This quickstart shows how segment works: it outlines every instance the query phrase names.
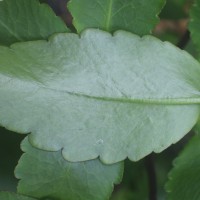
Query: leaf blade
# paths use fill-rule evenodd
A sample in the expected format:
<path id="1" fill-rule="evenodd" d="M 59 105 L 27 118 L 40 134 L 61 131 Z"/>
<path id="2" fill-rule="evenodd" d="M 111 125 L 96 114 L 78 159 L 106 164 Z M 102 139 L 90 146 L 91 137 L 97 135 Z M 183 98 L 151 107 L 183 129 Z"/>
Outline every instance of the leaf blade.
<path id="1" fill-rule="evenodd" d="M 65 25 L 53 12 L 48 6 L 44 4 L 40 4 L 38 0 L 5 0 L 0 3 L 0 44 L 5 45 L 9 45 L 15 42 L 26 41 L 30 40 L 47 39 L 51 35 L 55 33 L 64 32 L 69 32 L 69 29 Z"/>
<path id="2" fill-rule="evenodd" d="M 200 16 L 200 1 L 198 0 L 196 0 L 190 11 L 190 19 L 189 28 L 191 33 L 191 37 L 193 41 L 196 46 L 198 53 L 199 56 L 197 57 L 200 57 L 200 42 L 199 38 L 200 34 L 200 24 L 199 20 Z"/>
<path id="3" fill-rule="evenodd" d="M 63 200 L 67 199 L 72 200 L 76 199 L 85 200 L 91 200 L 95 199 L 99 200 L 108 199 L 113 189 L 113 185 L 118 183 L 121 181 L 123 170 L 123 163 L 119 163 L 112 165 L 105 165 L 101 163 L 98 159 L 79 163 L 71 163 L 64 160 L 60 152 L 47 152 L 36 149 L 31 146 L 26 138 L 22 144 L 22 148 L 25 153 L 21 158 L 17 167 L 15 171 L 15 175 L 20 179 L 18 187 L 18 191 L 19 193 L 35 197 L 40 199 L 41 198 L 49 197 L 50 198 Z"/>
<path id="4" fill-rule="evenodd" d="M 199 162 L 200 164 L 199 155 L 199 149 L 200 139 L 199 135 L 195 135 L 190 141 L 185 148 L 177 158 L 175 159 L 174 164 L 174 168 L 170 171 L 169 175 L 169 179 L 166 185 L 166 190 L 168 193 L 168 198 L 166 199 L 173 200 L 179 199 L 188 200 L 194 200 L 198 199 L 200 195 L 199 188 Z"/>
<path id="5" fill-rule="evenodd" d="M 168 44 L 149 36 L 142 38 L 126 32 L 120 31 L 113 36 L 102 31 L 91 29 L 82 34 L 81 38 L 74 34 L 60 34 L 51 38 L 49 42 L 43 41 L 16 44 L 11 46 L 12 50 L 5 47 L 0 49 L 1 58 L 0 63 L 1 80 L 0 95 L 0 124 L 12 130 L 23 133 L 31 133 L 29 139 L 33 145 L 39 148 L 51 151 L 57 151 L 63 148 L 64 158 L 70 161 L 81 161 L 93 159 L 99 157 L 105 163 L 113 163 L 123 160 L 128 156 L 132 160 L 141 159 L 152 151 L 159 152 L 180 139 L 195 125 L 199 115 L 199 78 L 200 70 L 199 63 L 188 54 Z M 60 57 L 53 57 L 56 53 Z"/>
<path id="6" fill-rule="evenodd" d="M 21 195 L 8 192 L 1 192 L 0 190 L 0 198 L 3 200 L 37 200 L 34 198 L 35 199 Z"/>
<path id="7" fill-rule="evenodd" d="M 102 1 L 97 0 L 93 1 L 85 0 L 72 0 L 68 3 L 68 7 L 74 18 L 73 23 L 79 33 L 87 28 L 99 28 L 105 30 L 109 32 L 113 32 L 117 30 L 124 30 L 129 31 L 135 33 L 139 35 L 143 35 L 150 34 L 151 31 L 158 22 L 158 15 L 162 8 L 165 2 L 164 0 L 144 1 L 127 0 L 123 1 L 117 0 L 100 0 Z"/>

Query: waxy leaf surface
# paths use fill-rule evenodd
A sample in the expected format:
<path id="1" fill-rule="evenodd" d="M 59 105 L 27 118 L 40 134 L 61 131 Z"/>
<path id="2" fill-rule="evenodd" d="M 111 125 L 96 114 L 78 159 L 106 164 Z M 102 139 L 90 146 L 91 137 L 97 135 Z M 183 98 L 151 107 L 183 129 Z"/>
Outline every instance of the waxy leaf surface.
<path id="1" fill-rule="evenodd" d="M 22 144 L 22 150 L 26 153 L 22 155 L 22 156 L 16 169 L 15 174 L 17 178 L 21 179 L 18 186 L 18 193 L 40 198 L 39 199 L 47 197 L 54 199 L 65 200 L 73 200 L 77 199 L 82 200 L 103 200 L 108 199 L 113 189 L 114 183 L 118 183 L 121 181 L 123 170 L 123 162 L 111 165 L 105 165 L 100 162 L 99 159 L 84 162 L 80 162 L 72 163 L 64 160 L 61 154 L 61 151 L 57 152 L 49 152 L 36 149 L 31 146 L 27 139 L 25 139 Z"/>
<path id="2" fill-rule="evenodd" d="M 189 28 L 191 32 L 191 36 L 193 41 L 196 46 L 199 56 L 200 59 L 200 38 L 199 40 L 200 36 L 200 0 L 195 0 L 195 2 L 192 8 L 191 7 L 190 16 L 190 21 Z"/>
<path id="3" fill-rule="evenodd" d="M 87 28 L 99 28 L 111 32 L 118 30 L 124 30 L 132 32 L 141 35 L 150 34 L 152 30 L 159 21 L 158 15 L 160 12 L 166 0 L 139 0 L 141 1 L 135 0 L 92 0 L 94 1 L 86 0 L 69 0 L 68 7 L 73 17 L 73 23 L 76 29 L 80 32 Z"/>
<path id="4" fill-rule="evenodd" d="M 25 197 L 27 196 L 19 195 L 14 193 L 4 192 L 0 192 L 0 199 L 3 200 L 36 200 L 35 198 Z"/>
<path id="5" fill-rule="evenodd" d="M 21 133 L 30 133 L 29 140 L 33 145 L 41 149 L 52 151 L 62 150 L 64 158 L 70 161 L 81 161 L 93 159 L 99 157 L 104 163 L 113 163 L 123 160 L 128 156 L 132 160 L 138 160 L 153 151 L 160 152 L 183 137 L 195 124 L 199 116 L 200 90 L 200 64 L 187 53 L 175 47 L 169 43 L 164 43 L 150 35 L 142 38 L 128 32 L 118 31 L 113 35 L 96 29 L 89 29 L 80 36 L 70 33 L 56 35 L 48 41 L 29 42 L 14 44 L 9 48 L 0 46 L 0 124 L 9 129 Z"/>
<path id="6" fill-rule="evenodd" d="M 177 199 L 186 200 L 198 200 L 200 196 L 200 189 L 199 191 L 200 185 L 200 136 L 196 134 L 182 152 L 178 158 L 174 161 L 174 167 L 171 171 L 169 175 L 169 181 L 168 181 L 166 186 L 166 190 L 168 193 L 168 200 L 179 200 Z"/>
<path id="7" fill-rule="evenodd" d="M 69 32 L 69 30 L 61 19 L 54 14 L 50 7 L 45 4 L 40 4 L 38 0 L 5 0 L 0 3 L 0 45 L 9 45 L 15 42 L 22 41 L 42 39 L 46 39 L 54 33 Z"/>

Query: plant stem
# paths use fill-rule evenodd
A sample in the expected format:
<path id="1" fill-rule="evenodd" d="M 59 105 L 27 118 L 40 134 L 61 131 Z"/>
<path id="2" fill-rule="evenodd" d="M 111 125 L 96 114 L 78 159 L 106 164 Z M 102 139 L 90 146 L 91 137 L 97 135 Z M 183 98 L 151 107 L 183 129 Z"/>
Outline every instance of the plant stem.
<path id="1" fill-rule="evenodd" d="M 190 39 L 190 33 L 187 29 L 186 31 L 180 40 L 177 44 L 177 47 L 181 48 L 179 49 L 184 49 L 189 41 Z"/>
<path id="2" fill-rule="evenodd" d="M 148 155 L 145 159 L 145 165 L 147 172 L 148 176 L 149 188 L 149 200 L 157 200 L 157 186 L 156 173 L 154 163 L 154 156 L 155 155 L 152 154 Z"/>

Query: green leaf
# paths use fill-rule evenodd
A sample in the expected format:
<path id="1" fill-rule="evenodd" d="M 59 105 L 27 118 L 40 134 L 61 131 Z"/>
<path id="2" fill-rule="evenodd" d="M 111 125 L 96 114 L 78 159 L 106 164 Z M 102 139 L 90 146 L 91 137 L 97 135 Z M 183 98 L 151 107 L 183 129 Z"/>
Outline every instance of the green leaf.
<path id="1" fill-rule="evenodd" d="M 160 15 L 160 17 L 164 19 L 177 20 L 182 19 L 187 17 L 187 14 L 185 10 L 186 10 L 186 6 L 187 6 L 189 5 L 185 5 L 189 3 L 188 0 L 167 0 L 166 3 L 166 4 L 163 9 Z"/>
<path id="2" fill-rule="evenodd" d="M 0 156 L 1 160 L 0 165 L 0 192 L 1 190 L 6 191 L 16 191 L 17 180 L 14 176 L 14 175 L 13 171 L 22 153 L 20 150 L 20 143 L 21 141 L 24 137 L 24 135 L 21 135 L 10 132 L 0 127 Z"/>
<path id="3" fill-rule="evenodd" d="M 132 162 L 128 160 L 126 160 L 125 163 L 125 169 L 121 186 L 119 188 L 116 192 L 113 193 L 111 200 L 147 200 L 148 198 L 149 188 L 148 181 L 148 177 L 146 169 L 144 160 L 142 160 L 138 162 Z"/>
<path id="4" fill-rule="evenodd" d="M 42 41 L 19 43 L 13 45 L 9 48 L 0 46 L 0 124 L 9 129 L 21 133 L 30 133 L 29 140 L 34 146 L 45 150 L 56 151 L 63 149 L 62 153 L 68 161 L 81 161 L 93 159 L 99 157 L 105 163 L 113 163 L 123 160 L 128 156 L 132 160 L 141 159 L 152 151 L 159 152 L 181 139 L 195 124 L 199 116 L 200 90 L 200 65 L 192 56 L 168 43 L 164 43 L 150 35 L 142 38 L 128 32 L 118 31 L 113 35 L 96 29 L 90 29 L 82 33 L 81 38 L 77 35 L 69 33 L 56 35 L 47 42 Z"/>
<path id="5" fill-rule="evenodd" d="M 21 158 L 15 172 L 16 177 L 20 179 L 18 187 L 18 193 L 31 196 L 38 198 L 42 198 L 47 197 L 54 199 L 65 200 L 73 200 L 77 199 L 84 200 L 101 200 L 108 199 L 113 189 L 113 184 L 121 181 L 123 169 L 123 163 L 119 163 L 111 165 L 105 165 L 101 163 L 98 159 L 89 161 L 83 162 L 70 163 L 63 159 L 61 152 L 48 152 L 39 150 L 32 147 L 26 138 L 22 144 L 22 149 L 25 153 Z"/>
<path id="6" fill-rule="evenodd" d="M 69 31 L 62 20 L 54 14 L 50 7 L 45 4 L 40 4 L 38 0 L 5 0 L 0 3 L 0 44 L 9 45 L 15 42 L 31 40 L 46 39 L 54 33 L 65 32 L 69 32 Z"/>
<path id="7" fill-rule="evenodd" d="M 73 17 L 73 23 L 78 32 L 80 32 L 87 28 L 99 28 L 111 32 L 118 30 L 124 30 L 132 32 L 141 35 L 150 34 L 152 30 L 159 20 L 158 15 L 162 8 L 166 0 L 139 0 L 141 1 L 135 0 L 91 0 L 72 0 L 68 3 L 68 7 Z"/>
<path id="8" fill-rule="evenodd" d="M 21 195 L 16 194 L 7 192 L 0 192 L 0 199 L 3 200 L 37 200 L 34 198 L 35 199 Z"/>
<path id="9" fill-rule="evenodd" d="M 166 190 L 168 193 L 168 199 L 171 200 L 195 200 L 199 199 L 200 195 L 200 189 L 199 191 L 200 185 L 200 136 L 196 134 L 185 148 L 178 158 L 176 159 L 174 163 L 174 167 L 170 173 L 169 176 L 169 180 L 166 185 Z"/>
<path id="10" fill-rule="evenodd" d="M 192 39 L 194 43 L 196 46 L 199 56 L 200 59 L 200 38 L 199 40 L 200 36 L 200 0 L 196 0 L 195 3 L 191 9 L 190 14 L 190 20 L 189 27 L 191 34 Z"/>

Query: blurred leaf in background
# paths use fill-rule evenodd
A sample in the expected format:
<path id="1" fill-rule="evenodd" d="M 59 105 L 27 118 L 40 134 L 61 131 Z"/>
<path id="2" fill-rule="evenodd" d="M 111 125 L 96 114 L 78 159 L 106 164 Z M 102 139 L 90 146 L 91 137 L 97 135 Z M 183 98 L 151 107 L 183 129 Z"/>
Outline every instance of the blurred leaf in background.
<path id="1" fill-rule="evenodd" d="M 3 128 L 0 127 L 0 136 L 1 134 L 0 143 L 0 192 L 1 190 L 10 191 L 16 191 L 17 180 L 14 176 L 14 170 L 20 157 L 22 153 L 20 149 L 20 143 L 24 137 L 24 136 L 8 131 Z"/>
<path id="2" fill-rule="evenodd" d="M 188 9 L 191 5 L 193 1 L 194 0 L 167 0 L 166 3 L 166 4 L 160 15 L 161 18 L 164 19 L 176 20 L 186 18 L 188 17 Z"/>
<path id="3" fill-rule="evenodd" d="M 166 185 L 166 190 L 168 193 L 168 200 L 198 200 L 200 197 L 200 165 L 200 137 L 199 135 L 195 135 L 186 146 L 179 156 L 175 159 L 173 163 L 174 167 L 173 168 L 170 172 L 169 175 L 169 179 Z"/>
<path id="4" fill-rule="evenodd" d="M 176 45 L 182 37 L 183 37 L 187 30 L 188 23 L 189 11 L 192 5 L 194 0 L 167 0 L 165 5 L 161 13 L 160 14 L 160 22 L 156 27 L 153 32 L 155 36 L 164 41 L 168 41 Z"/>
<path id="5" fill-rule="evenodd" d="M 144 200 L 148 199 L 148 180 L 147 173 L 145 167 L 144 159 L 138 162 L 132 162 L 128 160 L 125 161 L 125 170 L 123 180 L 121 185 L 117 187 L 113 196 L 111 200 Z"/>

